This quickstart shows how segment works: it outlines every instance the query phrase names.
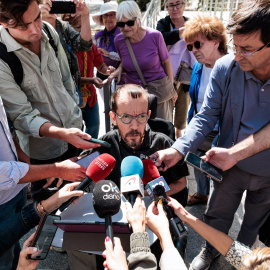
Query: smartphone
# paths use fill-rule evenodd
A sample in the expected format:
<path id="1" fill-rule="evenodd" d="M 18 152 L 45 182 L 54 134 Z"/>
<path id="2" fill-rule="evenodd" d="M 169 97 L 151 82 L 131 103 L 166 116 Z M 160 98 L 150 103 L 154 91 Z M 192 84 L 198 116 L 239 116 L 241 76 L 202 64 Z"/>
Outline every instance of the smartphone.
<path id="1" fill-rule="evenodd" d="M 109 148 L 111 148 L 111 144 L 107 142 L 100 140 L 92 138 L 91 140 L 90 138 L 90 142 L 97 143 L 104 147 Z"/>
<path id="2" fill-rule="evenodd" d="M 49 13 L 52 14 L 60 14 L 69 13 L 73 14 L 76 13 L 76 6 L 74 2 L 68 1 L 52 1 L 52 5 L 51 9 Z"/>
<path id="3" fill-rule="evenodd" d="M 186 156 L 184 161 L 188 164 L 199 170 L 204 173 L 211 177 L 213 179 L 219 182 L 222 182 L 223 177 L 222 176 L 222 170 L 209 163 L 202 159 L 198 156 L 193 153 L 189 152 L 188 152 Z"/>
<path id="4" fill-rule="evenodd" d="M 94 159 L 100 155 L 101 154 L 97 151 L 95 152 L 85 156 L 80 157 L 82 158 L 78 157 L 79 159 L 75 162 L 81 165 L 86 168 L 88 168 L 88 167 Z"/>
<path id="5" fill-rule="evenodd" d="M 54 225 L 54 221 L 62 219 L 60 218 L 62 217 L 55 215 L 45 214 L 47 215 L 44 215 L 40 222 L 36 231 L 32 245 L 32 246 L 37 248 L 37 252 L 28 256 L 29 259 L 34 260 L 43 260 L 46 258 L 57 229 L 57 225 Z"/>

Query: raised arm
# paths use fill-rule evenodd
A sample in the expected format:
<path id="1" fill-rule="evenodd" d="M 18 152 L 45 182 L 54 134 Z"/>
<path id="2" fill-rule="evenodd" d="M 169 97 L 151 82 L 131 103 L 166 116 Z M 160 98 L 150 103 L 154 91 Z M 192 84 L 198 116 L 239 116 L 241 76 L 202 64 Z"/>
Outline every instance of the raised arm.
<path id="1" fill-rule="evenodd" d="M 175 213 L 181 220 L 192 228 L 214 247 L 224 256 L 226 255 L 231 246 L 234 240 L 225 234 L 213 228 L 192 215 L 183 208 L 181 204 L 174 199 L 170 197 L 169 198 L 169 203 L 167 204 L 173 208 Z"/>

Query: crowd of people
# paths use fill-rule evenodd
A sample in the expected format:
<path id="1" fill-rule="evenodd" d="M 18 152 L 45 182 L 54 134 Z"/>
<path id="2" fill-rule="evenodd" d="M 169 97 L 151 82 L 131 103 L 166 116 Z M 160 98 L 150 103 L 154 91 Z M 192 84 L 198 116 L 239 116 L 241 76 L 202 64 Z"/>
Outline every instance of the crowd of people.
<path id="1" fill-rule="evenodd" d="M 221 254 L 237 269 L 270 269 L 270 248 L 251 250 L 260 230 L 264 229 L 264 243 L 269 246 L 269 219 L 270 209 L 269 132 L 270 50 L 270 0 L 246 0 L 232 15 L 226 29 L 221 20 L 211 15 L 198 15 L 193 18 L 184 17 L 186 0 L 166 0 L 165 5 L 169 15 L 159 21 L 156 29 L 144 27 L 141 22 L 141 12 L 136 1 L 108 2 L 101 5 L 100 12 L 93 15 L 93 20 L 105 29 L 92 35 L 88 8 L 84 0 L 74 0 L 76 14 L 50 14 L 54 0 L 0 0 L 0 176 L 0 270 L 31 270 L 37 267 L 38 261 L 31 260 L 28 255 L 38 251 L 32 246 L 33 234 L 20 249 L 19 239 L 37 224 L 45 214 L 54 212 L 66 201 L 75 196 L 79 199 L 85 192 L 75 189 L 86 176 L 86 168 L 75 162 L 81 153 L 108 153 L 116 159 L 116 165 L 106 179 L 111 179 L 120 189 L 121 161 L 128 156 L 151 157 L 170 189 L 167 193 L 169 206 L 177 217 L 203 237 L 206 241 L 201 251 L 192 261 L 189 270 L 203 270 L 209 268 L 213 260 Z M 123 250 L 120 238 L 105 238 L 104 260 L 84 252 L 67 250 L 70 270 L 105 269 L 113 270 L 132 269 L 187 269 L 185 258 L 187 234 L 181 238 L 181 249 L 175 245 L 162 200 L 154 202 L 146 209 L 144 202 L 138 194 L 134 206 L 126 202 L 126 218 L 132 229 L 130 240 L 130 250 Z M 219 183 L 194 169 L 198 192 L 190 196 L 186 177 L 190 174 L 183 157 L 190 151 L 223 170 L 223 182 Z M 98 137 L 100 123 L 99 106 L 105 100 L 98 100 L 95 86 L 100 89 L 113 78 L 117 78 L 117 87 L 110 98 L 112 130 L 98 139 L 110 143 L 111 149 L 89 141 Z M 236 211 L 246 190 L 245 213 L 237 239 L 233 240 L 228 235 Z M 187 212 L 184 207 L 201 203 L 208 203 L 203 221 Z M 159 238 L 151 248 L 146 226 Z M 30 183 L 33 203 L 26 205 L 26 187 Z M 95 185 L 93 181 L 88 192 L 92 192 Z M 228 42 L 227 34 L 232 37 Z"/>

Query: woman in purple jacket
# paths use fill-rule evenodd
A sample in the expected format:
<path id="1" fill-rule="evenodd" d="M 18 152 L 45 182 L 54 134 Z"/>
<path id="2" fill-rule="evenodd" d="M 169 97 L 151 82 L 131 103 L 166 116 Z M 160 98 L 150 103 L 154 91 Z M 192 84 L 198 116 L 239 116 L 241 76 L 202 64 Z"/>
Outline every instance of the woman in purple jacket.
<path id="1" fill-rule="evenodd" d="M 118 67 L 121 61 L 115 47 L 114 42 L 114 38 L 120 33 L 120 29 L 116 23 L 116 14 L 118 6 L 117 2 L 107 2 L 102 5 L 99 13 L 94 15 L 92 17 L 96 24 L 105 26 L 104 30 L 100 31 L 95 34 L 94 41 L 95 44 L 101 53 L 104 59 L 105 64 L 108 66 L 112 66 L 116 68 Z M 97 71 L 97 76 L 103 80 L 107 78 L 108 76 L 101 74 Z"/>

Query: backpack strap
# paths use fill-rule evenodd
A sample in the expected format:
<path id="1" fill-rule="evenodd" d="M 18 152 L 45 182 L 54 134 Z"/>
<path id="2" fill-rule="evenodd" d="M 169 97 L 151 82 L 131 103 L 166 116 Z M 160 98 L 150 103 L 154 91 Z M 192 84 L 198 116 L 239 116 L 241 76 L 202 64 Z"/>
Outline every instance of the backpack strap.
<path id="1" fill-rule="evenodd" d="M 1 59 L 8 64 L 10 68 L 13 75 L 14 79 L 19 86 L 22 82 L 23 78 L 23 68 L 21 62 L 17 56 L 12 52 L 8 52 L 7 49 L 6 45 L 1 42 L 0 43 L 0 59 Z"/>
<path id="2" fill-rule="evenodd" d="M 47 25 L 43 22 L 42 24 L 42 28 L 47 35 L 49 39 L 49 42 L 54 51 L 55 51 L 56 57 L 58 57 L 58 50 L 57 46 L 56 46 L 53 38 L 49 29 Z"/>

